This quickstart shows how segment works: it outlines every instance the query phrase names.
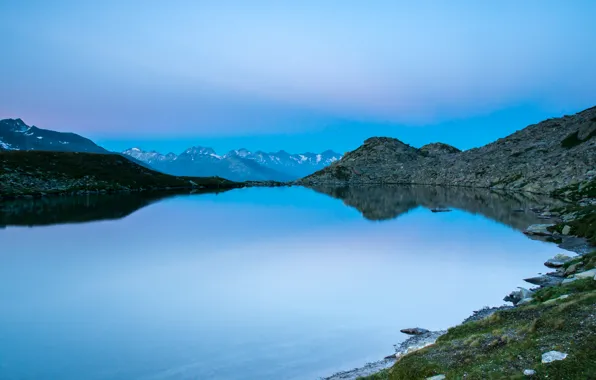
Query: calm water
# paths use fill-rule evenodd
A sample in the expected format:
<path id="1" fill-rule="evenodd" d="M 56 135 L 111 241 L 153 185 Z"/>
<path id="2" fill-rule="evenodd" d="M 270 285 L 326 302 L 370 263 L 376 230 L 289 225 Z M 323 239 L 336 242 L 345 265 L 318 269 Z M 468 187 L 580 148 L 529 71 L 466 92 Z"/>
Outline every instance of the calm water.
<path id="1" fill-rule="evenodd" d="M 482 306 L 503 304 L 502 297 L 517 286 L 526 286 L 521 279 L 544 271 L 543 262 L 561 251 L 554 245 L 528 239 L 518 230 L 535 221 L 531 213 L 513 212 L 550 200 L 500 195 L 483 191 L 413 187 L 309 190 L 297 187 L 240 189 L 224 193 L 161 198 L 157 195 L 83 198 L 2 204 L 0 217 L 0 271 L 0 379 L 313 379 L 384 357 L 403 337 L 400 328 L 417 326 L 438 330 L 457 323 Z M 453 207 L 452 213 L 430 213 L 431 207 Z"/>

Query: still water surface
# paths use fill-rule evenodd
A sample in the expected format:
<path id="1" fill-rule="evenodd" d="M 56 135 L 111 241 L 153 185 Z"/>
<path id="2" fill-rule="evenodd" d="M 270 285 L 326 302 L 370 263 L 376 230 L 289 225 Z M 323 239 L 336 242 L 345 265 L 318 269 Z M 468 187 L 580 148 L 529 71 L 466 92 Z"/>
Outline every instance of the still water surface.
<path id="1" fill-rule="evenodd" d="M 528 239 L 519 230 L 536 221 L 531 213 L 515 212 L 549 200 L 496 194 L 485 191 L 412 187 L 309 190 L 297 187 L 240 189 L 222 193 L 160 198 L 155 195 L 83 198 L 3 204 L 0 217 L 0 293 L 0 379 L 145 379 L 314 379 L 390 355 L 393 345 L 404 339 L 400 328 L 417 326 L 444 330 L 485 305 L 500 305 L 505 294 L 524 283 L 522 279 L 546 270 L 541 263 L 562 251 L 554 245 Z M 431 207 L 452 207 L 453 212 L 431 213 Z"/>

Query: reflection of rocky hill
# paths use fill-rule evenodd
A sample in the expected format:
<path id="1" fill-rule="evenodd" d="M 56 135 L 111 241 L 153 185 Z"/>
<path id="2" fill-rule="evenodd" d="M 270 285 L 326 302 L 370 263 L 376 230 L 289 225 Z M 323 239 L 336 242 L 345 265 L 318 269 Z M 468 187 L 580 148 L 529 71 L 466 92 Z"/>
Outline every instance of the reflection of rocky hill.
<path id="1" fill-rule="evenodd" d="M 342 200 L 347 205 L 358 209 L 365 218 L 372 220 L 384 220 L 396 218 L 419 206 L 427 208 L 454 208 L 481 215 L 520 230 L 525 229 L 528 225 L 538 222 L 536 215 L 528 209 L 535 207 L 554 206 L 560 204 L 557 200 L 537 194 L 525 193 L 509 193 L 492 191 L 488 189 L 453 187 L 423 186 L 410 185 L 396 186 L 346 186 L 342 187 L 322 186 L 313 187 L 314 190 Z"/>
<path id="2" fill-rule="evenodd" d="M 172 195 L 171 193 L 142 192 L 144 193 L 126 193 L 98 195 L 89 195 L 62 197 L 48 197 L 44 198 L 11 200 L 0 202 L 0 228 L 8 226 L 33 226 L 72 223 L 80 223 L 103 220 L 110 220 L 123 218 L 146 206 Z"/>

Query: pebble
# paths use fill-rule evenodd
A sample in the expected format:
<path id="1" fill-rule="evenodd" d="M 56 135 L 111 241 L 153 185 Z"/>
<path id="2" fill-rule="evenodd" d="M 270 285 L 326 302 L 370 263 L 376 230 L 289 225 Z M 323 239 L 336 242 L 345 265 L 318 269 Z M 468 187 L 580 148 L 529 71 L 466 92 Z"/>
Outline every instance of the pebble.
<path id="1" fill-rule="evenodd" d="M 551 351 L 544 353 L 542 356 L 542 362 L 543 364 L 548 363 L 555 361 L 564 360 L 568 355 L 569 354 L 557 351 Z"/>

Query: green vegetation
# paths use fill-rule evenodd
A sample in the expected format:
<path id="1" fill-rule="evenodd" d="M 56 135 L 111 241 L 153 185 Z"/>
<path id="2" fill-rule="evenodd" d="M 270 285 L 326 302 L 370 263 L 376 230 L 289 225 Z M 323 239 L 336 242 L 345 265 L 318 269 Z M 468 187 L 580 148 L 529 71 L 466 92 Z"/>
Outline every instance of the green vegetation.
<path id="1" fill-rule="evenodd" d="M 381 371 L 372 375 L 365 377 L 360 377 L 356 380 L 389 380 L 389 369 L 384 369 L 386 370 L 381 370 Z"/>
<path id="2" fill-rule="evenodd" d="M 103 154 L 35 151 L 11 151 L 0 153 L 0 195 L 4 197 L 58 193 L 71 193 L 81 191 L 108 192 L 163 189 L 167 190 L 199 188 L 218 189 L 240 187 L 244 185 L 217 177 L 198 178 L 194 177 L 176 177 L 157 172 L 136 164 L 120 155 L 112 154 Z"/>
<path id="3" fill-rule="evenodd" d="M 572 201 L 576 201 L 580 200 L 584 198 L 596 198 L 596 180 L 588 181 L 574 184 L 564 187 L 553 192 L 552 196 L 568 199 Z"/>
<path id="4" fill-rule="evenodd" d="M 569 205 L 556 211 L 562 214 L 574 214 L 573 220 L 555 225 L 552 230 L 561 233 L 565 225 L 571 226 L 570 234 L 577 236 L 584 237 L 593 244 L 596 244 L 596 205 L 587 206 L 573 205 Z M 586 198 L 596 198 L 596 180 L 592 180 L 570 185 L 553 192 L 553 196 L 576 202 Z"/>
<path id="5" fill-rule="evenodd" d="M 596 302 L 596 281 L 590 278 L 551 288 L 543 289 L 537 292 L 533 303 L 507 310 L 499 311 L 484 319 L 466 323 L 451 329 L 437 340 L 437 344 L 404 356 L 388 371 L 364 379 L 416 380 L 440 374 L 445 374 L 447 379 L 523 379 L 523 369 L 532 369 L 536 371 L 536 378 L 563 379 L 588 379 L 596 377 L 596 319 L 594 313 Z M 565 360 L 541 364 L 541 354 L 552 350 L 562 351 L 569 355 Z M 596 257 L 595 252 L 584 260 Z M 556 299 L 566 294 L 568 298 Z"/>
<path id="6" fill-rule="evenodd" d="M 562 211 L 562 213 L 567 214 L 573 213 L 575 216 L 573 220 L 559 223 L 549 228 L 553 232 L 561 233 L 563 229 L 566 225 L 571 227 L 570 234 L 576 236 L 583 237 L 593 244 L 596 244 L 596 206 L 586 206 L 582 207 L 578 206 L 569 206 Z"/>

